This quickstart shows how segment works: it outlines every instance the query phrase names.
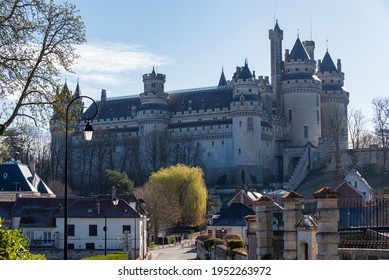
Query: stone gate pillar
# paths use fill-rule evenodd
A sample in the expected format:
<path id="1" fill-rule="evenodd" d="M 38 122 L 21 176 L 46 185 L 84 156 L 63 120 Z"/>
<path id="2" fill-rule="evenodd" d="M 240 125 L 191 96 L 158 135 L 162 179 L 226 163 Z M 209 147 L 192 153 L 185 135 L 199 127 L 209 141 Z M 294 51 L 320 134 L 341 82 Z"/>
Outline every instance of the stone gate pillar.
<path id="1" fill-rule="evenodd" d="M 289 260 L 293 260 L 297 259 L 297 230 L 296 226 L 298 221 L 301 217 L 302 213 L 301 214 L 303 203 L 303 196 L 293 191 L 292 191 L 282 197 L 284 204 L 283 218 L 284 224 L 284 251 L 283 255 L 284 259 Z"/>
<path id="2" fill-rule="evenodd" d="M 257 228 L 256 231 L 257 246 L 256 250 L 258 259 L 267 258 L 273 256 L 273 231 L 272 229 L 273 213 L 272 209 L 274 201 L 267 196 L 262 196 L 255 201 L 255 207 Z"/>
<path id="3" fill-rule="evenodd" d="M 318 249 L 317 260 L 339 260 L 338 248 L 340 237 L 338 232 L 339 216 L 338 200 L 339 194 L 332 189 L 327 187 L 320 189 L 314 193 L 314 196 L 317 201 L 317 213 L 318 231 L 316 235 L 318 245 Z"/>

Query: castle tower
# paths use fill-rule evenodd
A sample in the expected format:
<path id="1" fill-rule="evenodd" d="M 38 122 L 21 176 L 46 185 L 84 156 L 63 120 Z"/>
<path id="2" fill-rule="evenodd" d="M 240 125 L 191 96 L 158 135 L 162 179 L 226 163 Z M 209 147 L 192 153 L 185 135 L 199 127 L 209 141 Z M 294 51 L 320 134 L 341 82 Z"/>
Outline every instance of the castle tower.
<path id="1" fill-rule="evenodd" d="M 316 66 L 316 61 L 309 56 L 309 55 L 298 37 L 290 54 L 287 49 L 285 53 L 284 70 L 281 89 L 283 97 L 284 112 L 283 113 L 288 125 L 285 133 L 286 141 L 286 145 L 291 146 L 305 146 L 309 141 L 313 146 L 318 146 L 321 133 L 320 100 L 321 86 L 321 81 L 315 76 Z"/>
<path id="2" fill-rule="evenodd" d="M 137 113 L 137 117 L 140 130 L 140 136 L 145 135 L 153 130 L 163 130 L 167 127 L 170 116 L 169 112 L 168 101 L 168 94 L 164 92 L 164 84 L 166 80 L 166 75 L 155 72 L 154 67 L 152 72 L 148 74 L 143 74 L 144 92 L 140 94 L 140 99 L 141 105 L 140 109 Z"/>
<path id="3" fill-rule="evenodd" d="M 244 184 L 249 181 L 248 179 L 252 174 L 262 179 L 260 167 L 260 153 L 261 131 L 261 120 L 262 106 L 260 100 L 258 86 L 258 82 L 252 74 L 248 66 L 246 59 L 244 67 L 237 67 L 232 79 L 233 91 L 233 100 L 231 103 L 232 125 L 232 129 L 234 145 L 234 164 L 237 168 L 235 177 Z"/>
<path id="4" fill-rule="evenodd" d="M 328 51 L 327 51 L 322 61 L 318 59 L 318 66 L 317 75 L 322 82 L 321 105 L 321 114 L 322 118 L 321 122 L 322 138 L 324 143 L 328 143 L 330 146 L 334 146 L 338 145 L 338 148 L 343 149 L 348 149 L 348 133 L 347 129 L 348 125 L 347 108 L 349 101 L 349 93 L 344 88 L 344 74 L 341 69 L 341 60 L 338 59 L 336 67 L 334 63 Z"/>
<path id="5" fill-rule="evenodd" d="M 273 88 L 273 93 L 275 97 L 276 107 L 279 115 L 281 115 L 283 111 L 282 101 L 281 88 L 282 70 L 283 66 L 282 59 L 282 49 L 283 31 L 279 27 L 277 20 L 274 29 L 269 29 L 269 34 L 271 54 L 271 84 Z"/>

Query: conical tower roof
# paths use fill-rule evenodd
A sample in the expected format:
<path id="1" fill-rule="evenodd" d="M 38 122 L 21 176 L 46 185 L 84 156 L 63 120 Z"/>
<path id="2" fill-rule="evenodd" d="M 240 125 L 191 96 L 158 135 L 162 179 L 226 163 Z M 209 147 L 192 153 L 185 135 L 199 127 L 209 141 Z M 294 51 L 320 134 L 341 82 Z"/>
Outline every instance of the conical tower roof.
<path id="1" fill-rule="evenodd" d="M 288 59 L 293 60 L 298 60 L 296 59 L 304 60 L 308 60 L 309 58 L 308 54 L 305 49 L 299 38 L 298 37 L 289 55 Z"/>
<path id="2" fill-rule="evenodd" d="M 330 55 L 327 51 L 321 63 L 320 70 L 321 71 L 326 71 L 330 72 L 333 71 L 337 71 L 337 69 Z"/>
<path id="3" fill-rule="evenodd" d="M 218 86 L 223 86 L 227 85 L 227 82 L 224 74 L 224 70 L 222 68 L 222 72 L 220 77 Z"/>

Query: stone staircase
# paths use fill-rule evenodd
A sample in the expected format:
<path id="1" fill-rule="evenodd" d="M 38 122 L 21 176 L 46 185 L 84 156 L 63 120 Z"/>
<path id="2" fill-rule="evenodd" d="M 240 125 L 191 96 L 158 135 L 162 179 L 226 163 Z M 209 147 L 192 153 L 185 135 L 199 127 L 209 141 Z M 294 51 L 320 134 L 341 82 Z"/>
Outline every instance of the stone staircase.
<path id="1" fill-rule="evenodd" d="M 284 189 L 291 190 L 295 190 L 308 174 L 309 172 L 309 148 L 305 148 L 303 153 L 300 158 L 288 182 L 284 184 Z"/>

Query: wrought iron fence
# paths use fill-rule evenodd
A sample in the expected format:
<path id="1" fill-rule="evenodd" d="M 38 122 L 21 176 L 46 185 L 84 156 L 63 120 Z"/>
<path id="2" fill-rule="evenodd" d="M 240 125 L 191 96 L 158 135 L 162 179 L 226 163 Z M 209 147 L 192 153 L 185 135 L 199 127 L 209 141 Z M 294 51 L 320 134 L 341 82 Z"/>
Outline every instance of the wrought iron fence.
<path id="1" fill-rule="evenodd" d="M 354 200 L 339 200 L 339 220 L 340 248 L 357 248 L 380 249 L 389 249 L 389 199 L 376 199 L 369 202 Z"/>

